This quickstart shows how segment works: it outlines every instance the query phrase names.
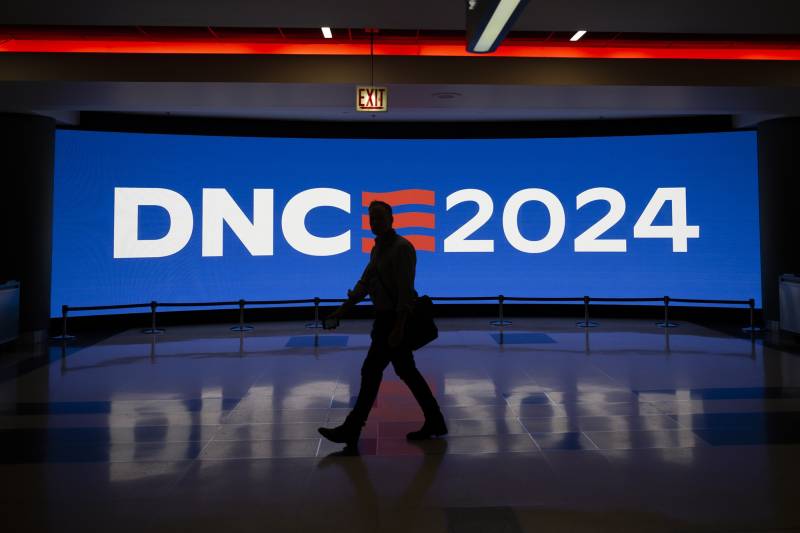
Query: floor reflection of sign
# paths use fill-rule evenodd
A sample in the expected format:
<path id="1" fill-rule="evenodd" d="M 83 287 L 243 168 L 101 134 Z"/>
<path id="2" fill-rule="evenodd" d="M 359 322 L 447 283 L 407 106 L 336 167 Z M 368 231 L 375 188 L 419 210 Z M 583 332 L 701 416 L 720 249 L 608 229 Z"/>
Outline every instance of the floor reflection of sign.
<path id="1" fill-rule="evenodd" d="M 388 110 L 388 89 L 385 87 L 359 86 L 356 93 L 356 110 L 364 112 L 384 112 Z"/>

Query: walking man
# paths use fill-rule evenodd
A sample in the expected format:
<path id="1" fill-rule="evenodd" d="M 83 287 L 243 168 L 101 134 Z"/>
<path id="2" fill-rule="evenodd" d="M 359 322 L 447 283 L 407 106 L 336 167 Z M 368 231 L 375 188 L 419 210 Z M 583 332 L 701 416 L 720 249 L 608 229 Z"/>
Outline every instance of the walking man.
<path id="1" fill-rule="evenodd" d="M 356 404 L 342 425 L 332 428 L 319 428 L 319 432 L 329 441 L 355 446 L 377 396 L 384 370 L 391 361 L 396 375 L 406 383 L 423 411 L 425 422 L 419 430 L 407 434 L 408 440 L 421 440 L 447 434 L 447 428 L 438 404 L 426 382 L 415 365 L 412 351 L 404 346 L 403 339 L 410 312 L 417 294 L 414 288 L 416 253 L 412 244 L 406 239 L 398 235 L 392 227 L 393 221 L 392 209 L 389 204 L 376 200 L 369 205 L 369 218 L 371 230 L 376 237 L 370 260 L 354 289 L 348 292 L 348 300 L 327 318 L 325 322 L 337 324 L 339 319 L 369 294 L 377 311 L 371 334 L 372 342 L 361 370 L 361 385 Z"/>

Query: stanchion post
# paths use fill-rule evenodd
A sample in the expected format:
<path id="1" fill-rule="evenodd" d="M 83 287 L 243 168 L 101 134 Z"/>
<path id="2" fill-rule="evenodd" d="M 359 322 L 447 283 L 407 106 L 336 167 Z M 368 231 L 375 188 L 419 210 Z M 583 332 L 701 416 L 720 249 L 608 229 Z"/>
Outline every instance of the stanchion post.
<path id="1" fill-rule="evenodd" d="M 589 329 L 585 327 L 584 332 L 584 351 L 586 355 L 590 355 L 590 346 L 589 333 Z"/>
<path id="2" fill-rule="evenodd" d="M 583 296 L 584 312 L 584 321 L 575 323 L 579 327 L 586 328 L 597 327 L 598 323 L 589 320 L 589 306 L 591 298 L 588 296 Z"/>
<path id="3" fill-rule="evenodd" d="M 305 328 L 314 329 L 318 329 L 322 327 L 322 324 L 319 319 L 319 313 L 320 297 L 314 297 L 314 321 L 306 324 Z"/>
<path id="4" fill-rule="evenodd" d="M 230 328 L 233 331 L 243 332 L 246 331 L 251 331 L 255 328 L 253 326 L 244 324 L 244 311 L 246 302 L 243 298 L 238 301 L 239 311 L 239 324 Z"/>
<path id="5" fill-rule="evenodd" d="M 584 322 L 588 324 L 589 314 L 589 305 L 590 299 L 588 296 L 584 296 Z"/>
<path id="6" fill-rule="evenodd" d="M 490 325 L 500 327 L 508 326 L 513 323 L 504 319 L 504 304 L 505 296 L 501 294 L 502 295 L 498 295 L 498 320 L 490 321 Z"/>
<path id="7" fill-rule="evenodd" d="M 321 324 L 319 320 L 319 311 L 320 297 L 314 297 L 314 321 L 311 326 L 315 330 L 320 328 Z M 318 357 L 319 337 L 319 332 L 314 330 L 314 351 L 315 357 Z"/>
<path id="8" fill-rule="evenodd" d="M 155 336 L 152 336 L 150 340 L 150 355 L 149 360 L 151 364 L 155 364 L 156 362 L 156 340 Z"/>
<path id="9" fill-rule="evenodd" d="M 68 318 L 69 306 L 65 304 L 62 307 L 62 330 L 61 335 L 53 337 L 52 340 L 57 340 L 64 341 L 71 340 L 76 337 L 67 333 L 67 322 Z"/>
<path id="10" fill-rule="evenodd" d="M 68 370 L 67 366 L 66 355 L 67 357 L 66 350 L 66 343 L 61 343 L 60 364 L 60 374 L 62 375 L 66 374 L 67 370 Z"/>
<path id="11" fill-rule="evenodd" d="M 664 328 L 665 348 L 665 352 L 668 356 L 671 354 L 670 337 L 669 332 L 669 328 Z"/>
<path id="12" fill-rule="evenodd" d="M 504 316 L 503 312 L 504 302 L 504 297 L 503 295 L 499 295 L 498 299 L 499 307 L 498 305 L 499 319 L 500 325 L 504 325 Z"/>
<path id="13" fill-rule="evenodd" d="M 164 333 L 165 330 L 160 328 L 156 328 L 156 321 L 157 301 L 150 301 L 151 315 L 151 327 L 147 329 L 143 330 L 143 333 L 150 334 L 159 334 Z"/>
<path id="14" fill-rule="evenodd" d="M 673 328 L 678 326 L 678 324 L 670 322 L 668 312 L 670 300 L 670 296 L 663 296 L 664 308 L 664 322 L 658 322 L 655 324 L 659 327 L 668 328 Z"/>
<path id="15" fill-rule="evenodd" d="M 755 326 L 755 300 L 751 298 L 748 300 L 749 314 L 749 327 L 742 328 L 743 332 L 749 333 L 754 340 L 755 334 L 761 331 L 760 327 Z"/>

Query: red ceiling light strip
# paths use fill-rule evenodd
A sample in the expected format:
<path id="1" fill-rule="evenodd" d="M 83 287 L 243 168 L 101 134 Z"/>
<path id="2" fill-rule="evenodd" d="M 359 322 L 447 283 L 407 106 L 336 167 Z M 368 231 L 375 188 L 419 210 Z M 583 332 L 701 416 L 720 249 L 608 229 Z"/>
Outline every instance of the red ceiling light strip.
<path id="1" fill-rule="evenodd" d="M 150 41 L 142 40 L 53 38 L 49 39 L 10 39 L 0 42 L 0 53 L 96 53 L 119 54 L 199 54 L 222 55 L 334 55 L 339 56 L 370 55 L 370 43 L 348 41 L 308 42 L 287 41 L 265 42 L 243 42 L 219 40 L 207 41 L 191 40 Z M 607 46 L 571 44 L 531 45 L 511 41 L 503 45 L 495 52 L 483 57 L 610 59 L 658 59 L 800 61 L 800 45 L 754 45 L 750 43 L 732 43 L 724 45 L 709 43 L 647 43 Z M 375 43 L 375 55 L 387 56 L 478 57 L 466 52 L 463 40 L 430 39 L 407 43 Z"/>

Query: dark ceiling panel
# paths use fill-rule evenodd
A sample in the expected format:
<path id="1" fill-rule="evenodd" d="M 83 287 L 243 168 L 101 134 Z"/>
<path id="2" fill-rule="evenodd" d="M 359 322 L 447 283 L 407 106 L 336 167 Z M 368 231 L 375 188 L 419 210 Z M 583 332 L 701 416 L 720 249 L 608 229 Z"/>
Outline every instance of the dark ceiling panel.
<path id="1" fill-rule="evenodd" d="M 0 14 L 0 24 L 59 25 L 235 27 L 261 27 L 304 28 L 326 26 L 342 28 L 374 27 L 387 29 L 464 30 L 465 4 L 462 0 L 336 0 L 230 0 L 223 2 L 216 0 L 136 0 L 83 0 L 79 2 L 66 2 L 62 0 L 28 0 L 5 3 Z M 579 29 L 601 32 L 768 34 L 799 34 L 800 4 L 797 0 L 631 0 L 561 0 L 557 2 L 534 0 L 529 3 L 516 25 L 518 31 L 573 31 Z"/>

